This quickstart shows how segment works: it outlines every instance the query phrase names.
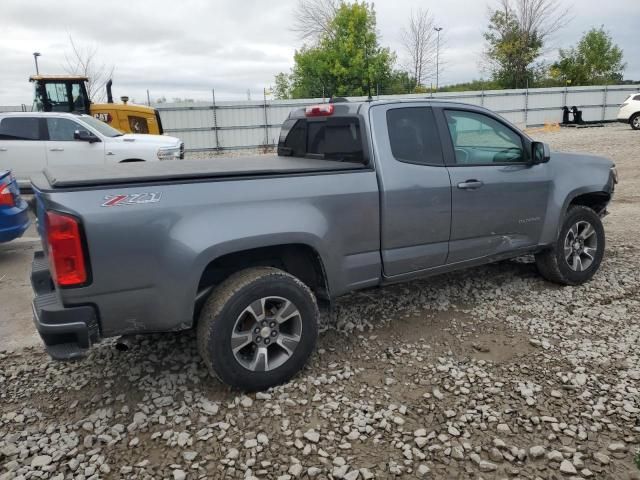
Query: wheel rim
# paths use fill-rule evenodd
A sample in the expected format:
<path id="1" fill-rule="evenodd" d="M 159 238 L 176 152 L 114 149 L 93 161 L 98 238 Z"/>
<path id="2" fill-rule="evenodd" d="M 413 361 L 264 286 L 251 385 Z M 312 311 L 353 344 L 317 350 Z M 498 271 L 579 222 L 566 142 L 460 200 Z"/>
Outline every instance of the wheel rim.
<path id="1" fill-rule="evenodd" d="M 637 116 L 633 118 L 632 123 L 634 127 L 639 128 L 640 128 L 640 116 Z"/>
<path id="2" fill-rule="evenodd" d="M 281 297 L 271 296 L 258 299 L 244 309 L 235 322 L 231 337 L 231 347 L 235 358 L 238 363 L 248 370 L 258 372 L 270 371 L 279 367 L 289 360 L 295 351 L 301 339 L 302 329 L 302 319 L 299 311 L 295 304 L 289 300 Z"/>
<path id="3" fill-rule="evenodd" d="M 576 272 L 580 272 L 589 269 L 594 261 L 598 246 L 598 242 L 596 232 L 593 226 L 588 221 L 579 221 L 572 226 L 567 232 L 564 243 L 564 249 L 565 259 L 569 268 Z"/>

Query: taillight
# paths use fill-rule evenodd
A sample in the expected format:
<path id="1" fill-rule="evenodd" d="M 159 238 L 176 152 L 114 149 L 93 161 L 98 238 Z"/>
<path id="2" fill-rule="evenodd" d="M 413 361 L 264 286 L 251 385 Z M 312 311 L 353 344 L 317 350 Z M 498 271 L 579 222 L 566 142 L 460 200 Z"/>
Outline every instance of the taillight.
<path id="1" fill-rule="evenodd" d="M 10 188 L 10 184 L 0 184 L 0 206 L 7 207 L 15 207 L 15 198 Z"/>
<path id="2" fill-rule="evenodd" d="M 332 115 L 334 112 L 334 104 L 328 103 L 330 104 L 323 104 L 310 106 L 306 107 L 305 112 L 305 116 L 309 117 L 328 116 Z"/>
<path id="3" fill-rule="evenodd" d="M 46 215 L 46 223 L 47 239 L 52 276 L 58 286 L 78 286 L 87 282 L 87 270 L 78 220 L 70 215 L 49 211 Z"/>

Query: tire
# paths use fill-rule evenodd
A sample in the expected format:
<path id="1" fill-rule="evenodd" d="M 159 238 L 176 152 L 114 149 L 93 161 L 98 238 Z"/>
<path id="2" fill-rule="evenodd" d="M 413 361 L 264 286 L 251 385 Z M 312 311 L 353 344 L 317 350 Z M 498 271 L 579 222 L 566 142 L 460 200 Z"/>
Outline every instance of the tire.
<path id="1" fill-rule="evenodd" d="M 237 272 L 228 278 L 211 293 L 201 312 L 197 329 L 198 350 L 210 373 L 228 385 L 247 391 L 263 390 L 286 382 L 303 368 L 315 348 L 318 332 L 319 312 L 315 297 L 309 288 L 297 278 L 279 269 L 267 267 L 257 267 Z"/>
<path id="2" fill-rule="evenodd" d="M 578 204 L 570 207 L 566 214 L 557 240 L 553 247 L 536 255 L 536 264 L 539 272 L 546 280 L 563 285 L 577 285 L 582 284 L 590 280 L 598 270 L 604 255 L 605 245 L 605 233 L 599 216 L 590 208 Z"/>
<path id="3" fill-rule="evenodd" d="M 631 117 L 629 122 L 630 124 L 632 129 L 636 130 L 640 130 L 640 111 L 632 116 Z"/>

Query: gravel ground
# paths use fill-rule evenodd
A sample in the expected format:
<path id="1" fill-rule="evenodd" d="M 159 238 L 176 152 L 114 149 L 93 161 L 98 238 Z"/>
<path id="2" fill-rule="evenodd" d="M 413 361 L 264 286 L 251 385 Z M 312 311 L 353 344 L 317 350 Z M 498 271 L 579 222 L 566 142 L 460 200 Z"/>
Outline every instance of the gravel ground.
<path id="1" fill-rule="evenodd" d="M 199 478 L 289 479 L 306 478 L 360 479 L 381 478 L 488 479 L 640 479 L 633 458 L 640 444 L 640 248 L 636 240 L 640 229 L 640 177 L 637 166 L 640 134 L 623 125 L 531 133 L 557 149 L 605 154 L 616 161 L 622 181 L 604 224 L 609 240 L 603 266 L 593 281 L 581 287 L 561 288 L 541 281 L 529 259 L 500 263 L 412 283 L 354 293 L 339 300 L 332 313 L 336 325 L 320 337 L 319 348 L 308 367 L 294 381 L 265 393 L 242 395 L 209 378 L 197 354 L 193 333 L 136 338 L 125 353 L 116 349 L 113 340 L 102 343 L 81 363 L 53 363 L 36 347 L 0 353 L 0 479 Z"/>

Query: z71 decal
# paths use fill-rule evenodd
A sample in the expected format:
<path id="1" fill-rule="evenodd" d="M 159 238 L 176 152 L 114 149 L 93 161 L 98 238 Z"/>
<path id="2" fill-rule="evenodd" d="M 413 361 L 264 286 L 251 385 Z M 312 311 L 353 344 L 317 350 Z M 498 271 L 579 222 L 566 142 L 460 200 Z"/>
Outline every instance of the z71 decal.
<path id="1" fill-rule="evenodd" d="M 160 201 L 161 197 L 161 193 L 157 192 L 152 193 L 138 193 L 125 195 L 121 194 L 109 195 L 105 196 L 104 201 L 101 206 L 103 207 L 126 206 L 141 204 L 156 203 Z"/>

